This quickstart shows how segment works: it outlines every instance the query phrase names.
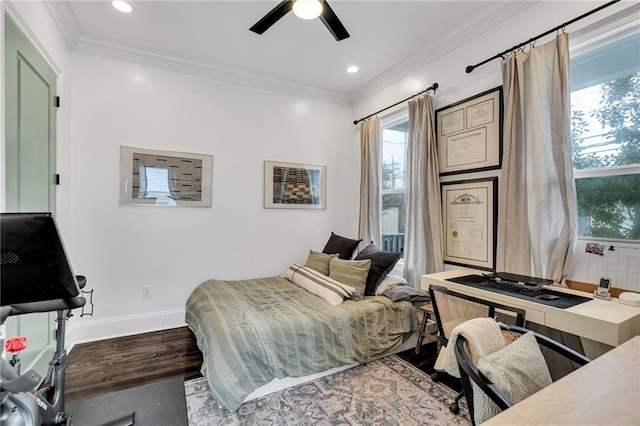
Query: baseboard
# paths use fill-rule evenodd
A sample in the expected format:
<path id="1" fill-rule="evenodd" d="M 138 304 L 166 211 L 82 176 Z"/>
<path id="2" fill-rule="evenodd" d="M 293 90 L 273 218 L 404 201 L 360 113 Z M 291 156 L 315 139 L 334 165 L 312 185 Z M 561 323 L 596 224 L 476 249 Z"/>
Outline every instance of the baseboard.
<path id="1" fill-rule="evenodd" d="M 154 312 L 143 314 L 111 318 L 100 320 L 91 320 L 90 317 L 80 318 L 76 317 L 72 323 L 68 325 L 66 336 L 66 344 L 68 352 L 76 344 L 155 331 L 185 326 L 185 309 L 176 309 L 164 311 Z"/>

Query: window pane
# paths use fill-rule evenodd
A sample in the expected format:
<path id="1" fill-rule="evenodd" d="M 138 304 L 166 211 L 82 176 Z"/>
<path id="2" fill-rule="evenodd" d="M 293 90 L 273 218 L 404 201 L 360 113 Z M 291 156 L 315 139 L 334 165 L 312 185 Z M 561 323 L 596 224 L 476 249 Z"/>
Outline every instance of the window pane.
<path id="1" fill-rule="evenodd" d="M 382 190 L 397 189 L 405 189 L 405 164 L 408 134 L 408 122 L 405 122 L 382 130 Z"/>
<path id="2" fill-rule="evenodd" d="M 626 175 L 603 177 L 595 177 L 576 179 L 576 186 L 578 202 L 578 221 L 579 235 L 584 236 L 622 239 L 629 239 L 640 240 L 640 175 Z"/>
<path id="3" fill-rule="evenodd" d="M 405 206 L 405 195 L 403 191 L 398 193 L 387 193 L 382 195 L 382 211 L 381 222 L 382 228 L 383 250 L 392 251 L 396 252 L 403 248 L 404 244 Z"/>
<path id="4" fill-rule="evenodd" d="M 615 166 L 640 164 L 640 126 L 638 122 L 640 115 L 640 34 L 634 34 L 571 59 L 571 91 L 573 161 L 575 169 L 594 169 Z"/>

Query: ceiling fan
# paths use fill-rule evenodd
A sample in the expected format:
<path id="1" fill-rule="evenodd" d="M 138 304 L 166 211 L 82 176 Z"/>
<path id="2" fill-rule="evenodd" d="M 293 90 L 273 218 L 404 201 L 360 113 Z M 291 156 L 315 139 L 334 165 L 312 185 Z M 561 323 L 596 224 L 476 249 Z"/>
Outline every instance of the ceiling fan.
<path id="1" fill-rule="evenodd" d="M 338 41 L 351 37 L 346 29 L 340 21 L 333 10 L 325 0 L 285 0 L 280 3 L 249 29 L 258 34 L 262 34 L 280 19 L 289 12 L 293 10 L 295 14 L 303 19 L 311 19 L 318 17 L 333 36 Z M 310 14 L 305 15 L 306 10 L 311 10 Z"/>

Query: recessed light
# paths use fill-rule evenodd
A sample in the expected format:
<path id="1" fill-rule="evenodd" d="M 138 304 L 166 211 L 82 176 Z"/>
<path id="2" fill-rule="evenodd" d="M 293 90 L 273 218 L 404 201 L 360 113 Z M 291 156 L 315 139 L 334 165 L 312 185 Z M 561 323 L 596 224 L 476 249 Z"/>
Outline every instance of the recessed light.
<path id="1" fill-rule="evenodd" d="M 111 1 L 114 8 L 122 12 L 126 13 L 130 13 L 132 10 L 132 6 L 125 1 L 120 0 Z"/>
<path id="2" fill-rule="evenodd" d="M 356 73 L 360 70 L 359 69 L 357 66 L 353 65 L 354 66 L 350 66 L 345 70 L 349 73 Z"/>

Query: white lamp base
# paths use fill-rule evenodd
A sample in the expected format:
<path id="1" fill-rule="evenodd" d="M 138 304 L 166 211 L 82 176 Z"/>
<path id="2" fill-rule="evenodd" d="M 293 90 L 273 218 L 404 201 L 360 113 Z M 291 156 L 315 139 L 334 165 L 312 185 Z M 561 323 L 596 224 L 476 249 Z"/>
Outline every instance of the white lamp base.
<path id="1" fill-rule="evenodd" d="M 633 306 L 640 307 L 640 294 L 636 293 L 629 292 L 625 292 L 620 294 L 619 299 L 619 303 Z"/>

